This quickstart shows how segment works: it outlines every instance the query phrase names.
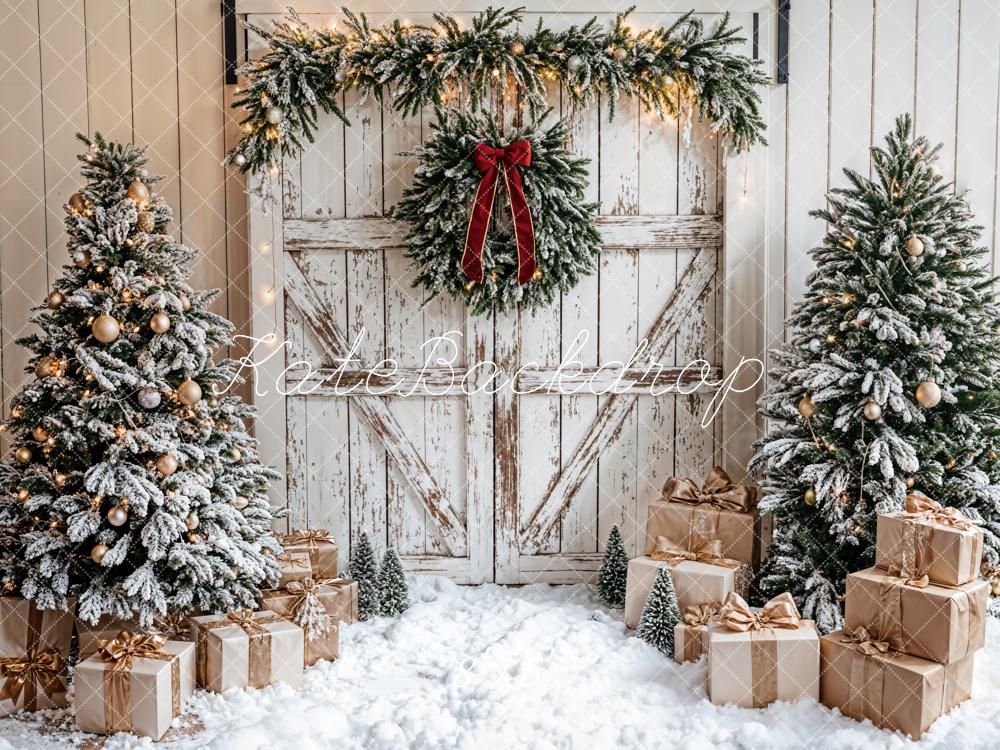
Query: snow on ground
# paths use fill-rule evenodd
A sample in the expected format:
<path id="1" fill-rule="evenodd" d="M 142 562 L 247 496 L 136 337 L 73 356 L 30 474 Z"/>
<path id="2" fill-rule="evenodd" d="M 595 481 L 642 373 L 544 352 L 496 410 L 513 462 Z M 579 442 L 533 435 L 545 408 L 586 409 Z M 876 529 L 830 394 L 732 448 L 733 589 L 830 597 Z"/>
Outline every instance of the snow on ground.
<path id="1" fill-rule="evenodd" d="M 858 723 L 809 700 L 756 710 L 712 706 L 704 692 L 705 663 L 677 665 L 626 632 L 619 613 L 603 608 L 586 586 L 460 587 L 442 578 L 426 576 L 411 579 L 412 606 L 401 619 L 362 623 L 341 628 L 341 657 L 336 663 L 322 663 L 307 672 L 302 690 L 280 686 L 220 695 L 199 691 L 168 738 L 159 744 L 126 735 L 98 738 L 72 731 L 72 720 L 67 712 L 0 720 L 0 750 L 37 750 L 72 747 L 115 750 L 140 747 L 170 750 L 294 750 L 432 748 L 607 748 L 723 750 L 742 748 L 838 748 L 1000 748 L 1000 622 L 989 621 L 988 648 L 978 655 L 973 699 L 936 723 L 918 745 L 901 736 Z"/>

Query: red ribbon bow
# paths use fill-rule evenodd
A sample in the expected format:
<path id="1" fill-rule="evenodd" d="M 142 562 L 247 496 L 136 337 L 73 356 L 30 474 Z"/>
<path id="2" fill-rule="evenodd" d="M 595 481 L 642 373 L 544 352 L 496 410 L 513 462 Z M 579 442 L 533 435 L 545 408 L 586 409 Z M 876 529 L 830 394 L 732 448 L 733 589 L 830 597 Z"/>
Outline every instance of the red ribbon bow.
<path id="1" fill-rule="evenodd" d="M 529 141 L 519 139 L 502 148 L 495 148 L 481 142 L 476 145 L 473 152 L 473 161 L 483 176 L 477 190 L 470 218 L 461 265 L 466 275 L 476 283 L 482 283 L 484 275 L 482 263 L 482 254 L 492 214 L 498 184 L 502 178 L 509 198 L 518 256 L 518 284 L 522 285 L 532 279 L 536 269 L 534 232 L 529 208 L 524 194 L 521 176 L 517 167 L 528 167 L 531 163 L 531 145 Z"/>

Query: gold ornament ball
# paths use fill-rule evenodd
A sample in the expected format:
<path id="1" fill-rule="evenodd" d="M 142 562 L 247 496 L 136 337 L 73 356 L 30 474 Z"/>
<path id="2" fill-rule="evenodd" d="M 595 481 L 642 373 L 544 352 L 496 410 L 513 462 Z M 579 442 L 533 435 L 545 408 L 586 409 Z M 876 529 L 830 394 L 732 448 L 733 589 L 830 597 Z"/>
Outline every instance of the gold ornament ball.
<path id="1" fill-rule="evenodd" d="M 91 255 L 89 250 L 78 250 L 73 255 L 73 261 L 76 266 L 80 268 L 84 268 L 88 267 L 91 261 Z"/>
<path id="2" fill-rule="evenodd" d="M 153 231 L 155 227 L 155 218 L 154 214 L 148 211 L 139 211 L 137 219 L 137 226 L 139 230 L 145 233 L 149 233 Z"/>
<path id="3" fill-rule="evenodd" d="M 150 199 L 150 192 L 146 185 L 141 181 L 137 179 L 132 181 L 127 190 L 127 197 L 133 200 L 140 208 L 146 206 Z"/>
<path id="4" fill-rule="evenodd" d="M 202 541 L 202 536 L 196 533 L 190 533 L 188 538 L 189 538 L 190 543 L 195 544 L 200 544 Z"/>
<path id="5" fill-rule="evenodd" d="M 200 521 L 196 513 L 191 513 L 186 517 L 185 522 L 187 528 L 192 531 L 199 527 Z"/>
<path id="6" fill-rule="evenodd" d="M 940 387 L 933 381 L 924 381 L 916 388 L 916 400 L 922 407 L 929 408 L 935 407 L 941 402 L 942 394 Z"/>
<path id="7" fill-rule="evenodd" d="M 613 55 L 615 60 L 621 62 L 627 58 L 628 54 L 627 50 L 623 47 L 619 47 L 614 50 Z"/>
<path id="8" fill-rule="evenodd" d="M 186 406 L 190 407 L 196 404 L 202 397 L 202 390 L 199 384 L 191 379 L 187 379 L 177 387 L 177 395 L 180 401 Z"/>
<path id="9" fill-rule="evenodd" d="M 92 548 L 91 555 L 92 560 L 97 564 L 101 564 L 103 559 L 109 550 L 107 546 L 101 543 L 98 543 Z"/>
<path id="10" fill-rule="evenodd" d="M 113 506 L 108 512 L 106 517 L 110 525 L 117 527 L 124 525 L 128 519 L 128 514 L 126 510 L 120 506 Z"/>
<path id="11" fill-rule="evenodd" d="M 18 463 L 23 464 L 28 464 L 32 459 L 32 452 L 30 448 L 26 446 L 20 446 L 15 452 L 15 458 Z"/>
<path id="12" fill-rule="evenodd" d="M 241 510 L 247 507 L 249 500 L 245 497 L 241 496 L 237 496 L 232 503 L 237 509 Z"/>
<path id="13" fill-rule="evenodd" d="M 991 594 L 994 596 L 1000 597 L 1000 579 L 996 579 L 991 582 Z"/>
<path id="14" fill-rule="evenodd" d="M 236 154 L 233 158 L 233 163 L 237 168 L 241 169 L 246 166 L 247 161 L 246 156 L 242 154 Z"/>
<path id="15" fill-rule="evenodd" d="M 49 435 L 47 431 L 44 427 L 40 426 L 35 426 L 32 431 L 32 436 L 36 441 L 40 442 L 44 442 L 49 439 Z"/>
<path id="16" fill-rule="evenodd" d="M 525 47 L 523 43 L 519 41 L 515 41 L 510 44 L 509 50 L 513 55 L 517 56 L 523 54 L 525 50 Z"/>
<path id="17" fill-rule="evenodd" d="M 87 204 L 86 200 L 80 192 L 76 192 L 70 196 L 68 203 L 70 210 L 75 213 L 83 213 L 87 208 Z"/>
<path id="18" fill-rule="evenodd" d="M 882 415 L 882 408 L 876 401 L 870 401 L 865 404 L 863 411 L 865 418 L 872 421 L 879 419 Z"/>
<path id="19" fill-rule="evenodd" d="M 911 235 L 906 242 L 906 250 L 909 255 L 915 257 L 922 255 L 924 251 L 924 243 L 915 235 Z"/>
<path id="20" fill-rule="evenodd" d="M 120 333 L 120 323 L 112 316 L 107 314 L 103 314 L 94 320 L 92 327 L 92 332 L 94 336 L 99 342 L 107 344 L 115 341 L 118 337 Z"/>
<path id="21" fill-rule="evenodd" d="M 46 304 L 51 309 L 56 309 L 62 305 L 65 301 L 63 293 L 57 290 L 53 290 L 46 298 Z"/>
<path id="22" fill-rule="evenodd" d="M 36 364 L 35 371 L 36 377 L 41 378 L 52 376 L 58 371 L 58 365 L 56 360 L 50 356 L 44 356 Z"/>
<path id="23" fill-rule="evenodd" d="M 583 64 L 583 60 L 581 56 L 574 54 L 569 57 L 566 64 L 569 71 L 575 71 L 579 69 Z"/>
<path id="24" fill-rule="evenodd" d="M 156 467 L 158 472 L 164 476 L 170 476 L 178 469 L 178 461 L 172 454 L 161 454 L 156 461 Z"/>
<path id="25" fill-rule="evenodd" d="M 273 106 L 266 109 L 266 119 L 269 124 L 273 125 L 277 125 L 283 121 L 284 117 L 283 111 L 279 107 Z"/>
<path id="26" fill-rule="evenodd" d="M 184 312 L 188 312 L 191 308 L 191 303 L 190 298 L 186 295 L 182 294 L 178 296 L 181 303 L 182 309 Z"/>
<path id="27" fill-rule="evenodd" d="M 167 332 L 170 328 L 171 322 L 169 316 L 166 312 L 161 310 L 153 315 L 150 321 L 150 327 L 153 332 L 160 334 Z"/>
<path id="28" fill-rule="evenodd" d="M 234 462 L 240 461 L 242 458 L 242 453 L 238 449 L 234 448 L 228 452 L 228 456 L 231 461 Z"/>
<path id="29" fill-rule="evenodd" d="M 803 417 L 810 418 L 816 414 L 816 406 L 810 396 L 806 394 L 798 403 L 798 410 Z"/>
<path id="30" fill-rule="evenodd" d="M 811 507 L 815 505 L 816 501 L 816 490 L 812 487 L 810 487 L 805 490 L 803 497 L 805 504 Z"/>

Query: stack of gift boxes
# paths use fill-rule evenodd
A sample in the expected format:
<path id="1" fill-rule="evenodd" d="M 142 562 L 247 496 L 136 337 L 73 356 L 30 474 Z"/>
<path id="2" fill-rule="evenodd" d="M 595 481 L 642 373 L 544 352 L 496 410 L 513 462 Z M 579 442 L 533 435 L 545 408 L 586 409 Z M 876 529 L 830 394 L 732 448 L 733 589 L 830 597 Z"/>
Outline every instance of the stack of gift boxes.
<path id="1" fill-rule="evenodd" d="M 846 580 L 845 629 L 822 637 L 821 701 L 858 720 L 869 719 L 877 726 L 900 731 L 916 739 L 940 716 L 970 697 L 975 652 L 984 646 L 988 583 L 978 578 L 983 544 L 982 531 L 955 509 L 946 508 L 917 492 L 908 496 L 905 512 L 878 516 L 875 567 L 850 574 Z"/>
<path id="2" fill-rule="evenodd" d="M 141 629 L 134 623 L 106 620 L 93 625 L 77 620 L 77 662 L 74 673 L 76 724 L 82 731 L 103 734 L 126 731 L 160 740 L 197 686 L 214 691 L 245 687 L 262 687 L 275 681 L 300 686 L 304 667 L 323 659 L 337 659 L 339 624 L 358 620 L 357 582 L 338 577 L 337 545 L 326 531 L 312 530 L 286 535 L 283 553 L 278 559 L 282 574 L 279 589 L 262 593 L 260 610 L 186 617 L 173 612 L 155 622 L 152 628 Z M 72 613 L 38 609 L 33 601 L 13 596 L 0 597 L 0 716 L 18 711 L 67 706 L 66 685 L 74 620 Z"/>

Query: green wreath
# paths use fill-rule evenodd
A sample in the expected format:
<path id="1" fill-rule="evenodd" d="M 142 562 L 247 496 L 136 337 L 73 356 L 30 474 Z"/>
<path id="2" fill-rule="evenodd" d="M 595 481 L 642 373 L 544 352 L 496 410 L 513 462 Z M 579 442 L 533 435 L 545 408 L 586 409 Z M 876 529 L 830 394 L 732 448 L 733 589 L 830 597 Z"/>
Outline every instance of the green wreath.
<path id="1" fill-rule="evenodd" d="M 425 288 L 429 300 L 443 293 L 466 302 L 474 314 L 509 311 L 516 306 L 530 310 L 553 303 L 558 293 L 570 290 L 581 278 L 594 272 L 602 238 L 594 222 L 598 205 L 585 200 L 589 160 L 567 150 L 568 124 L 561 120 L 546 128 L 534 124 L 502 134 L 491 116 L 439 109 L 431 137 L 413 153 L 420 160 L 412 183 L 393 212 L 393 218 L 410 223 L 406 254 L 418 271 L 412 286 Z M 531 165 L 520 170 L 535 237 L 536 277 L 522 285 L 517 284 L 518 258 L 507 193 L 499 189 L 482 256 L 484 275 L 481 285 L 470 281 L 461 268 L 472 201 L 482 176 L 471 158 L 477 143 L 499 146 L 523 139 L 531 143 Z"/>

